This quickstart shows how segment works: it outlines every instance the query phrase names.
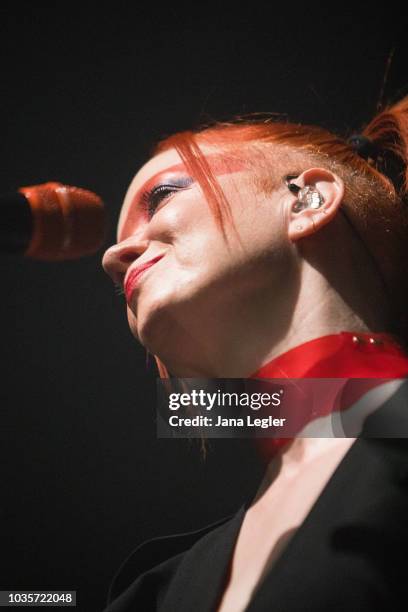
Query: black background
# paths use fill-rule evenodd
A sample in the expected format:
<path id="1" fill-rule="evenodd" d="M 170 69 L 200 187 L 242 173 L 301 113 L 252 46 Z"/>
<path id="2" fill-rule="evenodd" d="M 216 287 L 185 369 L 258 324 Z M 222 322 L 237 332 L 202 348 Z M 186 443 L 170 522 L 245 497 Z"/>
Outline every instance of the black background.
<path id="1" fill-rule="evenodd" d="M 125 13 L 119 4 L 87 15 L 73 4 L 57 5 L 48 11 L 19 3 L 1 8 L 1 164 L 3 192 L 52 179 L 94 190 L 105 199 L 112 223 L 106 247 L 114 242 L 116 219 L 129 182 L 146 159 L 149 146 L 159 137 L 192 127 L 209 118 L 225 119 L 236 113 L 272 111 L 288 114 L 292 120 L 315 123 L 342 133 L 351 129 L 357 131 L 375 115 L 389 54 L 394 50 L 383 99 L 396 99 L 408 93 L 406 23 L 399 3 L 356 15 L 351 8 L 332 12 L 330 3 L 287 9 L 251 5 L 221 15 L 201 6 L 173 9 L 131 7 Z M 211 440 L 207 462 L 201 461 L 198 445 L 182 440 L 157 440 L 155 430 L 155 367 L 146 367 L 144 349 L 136 344 L 128 329 L 123 296 L 118 297 L 100 265 L 103 249 L 94 256 L 64 263 L 43 263 L 3 254 L 1 265 L 1 470 L 1 589 L 77 589 L 78 609 L 91 612 L 104 608 L 109 582 L 124 557 L 142 541 L 150 537 L 197 528 L 235 511 L 260 478 L 262 468 L 254 450 L 241 440 Z"/>

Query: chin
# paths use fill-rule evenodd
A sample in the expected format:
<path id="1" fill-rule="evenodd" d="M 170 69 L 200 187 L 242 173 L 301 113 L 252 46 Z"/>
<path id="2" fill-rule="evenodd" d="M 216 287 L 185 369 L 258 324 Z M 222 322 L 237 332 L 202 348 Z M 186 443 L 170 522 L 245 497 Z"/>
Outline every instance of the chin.
<path id="1" fill-rule="evenodd" d="M 138 305 L 137 310 L 137 316 L 128 306 L 127 313 L 128 321 L 130 329 L 134 337 L 152 354 L 158 355 L 164 350 L 168 350 L 170 344 L 176 345 L 177 341 L 177 336 L 180 332 L 176 313 L 178 309 L 173 303 L 170 303 L 161 296 L 161 299 L 150 300 Z"/>
<path id="2" fill-rule="evenodd" d="M 156 355 L 165 354 L 186 342 L 191 342 L 191 331 L 188 324 L 192 312 L 201 304 L 204 296 L 207 292 L 207 287 L 197 281 L 197 274 L 187 277 L 179 276 L 161 284 L 156 282 L 148 283 L 155 278 L 146 278 L 146 282 L 141 288 L 139 296 L 133 302 L 132 309 L 127 308 L 128 322 L 133 335 L 149 352 Z"/>

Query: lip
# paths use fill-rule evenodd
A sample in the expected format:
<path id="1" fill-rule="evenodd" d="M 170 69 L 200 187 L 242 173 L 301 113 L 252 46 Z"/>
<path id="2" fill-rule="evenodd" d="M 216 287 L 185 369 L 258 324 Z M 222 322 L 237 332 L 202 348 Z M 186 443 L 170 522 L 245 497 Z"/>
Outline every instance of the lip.
<path id="1" fill-rule="evenodd" d="M 124 289 L 127 301 L 130 302 L 131 296 L 133 292 L 137 285 L 139 279 L 142 274 L 149 268 L 162 258 L 164 257 L 164 254 L 161 254 L 144 263 L 137 266 L 133 268 L 129 271 L 127 276 L 124 282 Z"/>

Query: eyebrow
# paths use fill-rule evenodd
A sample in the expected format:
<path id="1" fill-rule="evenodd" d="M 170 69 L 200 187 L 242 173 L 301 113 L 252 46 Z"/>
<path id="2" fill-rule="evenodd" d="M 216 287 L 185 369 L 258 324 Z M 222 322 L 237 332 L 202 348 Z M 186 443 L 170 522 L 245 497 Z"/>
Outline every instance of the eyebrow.
<path id="1" fill-rule="evenodd" d="M 120 231 L 121 236 L 126 235 L 126 228 L 130 226 L 136 213 L 140 211 L 137 205 L 140 201 L 143 194 L 148 191 L 163 176 L 171 173 L 182 172 L 187 172 L 187 169 L 183 161 L 161 170 L 151 177 L 143 184 L 139 188 L 133 197 L 130 203 L 127 216 L 123 226 Z M 247 164 L 244 160 L 227 157 L 219 153 L 215 153 L 204 156 L 206 160 L 209 164 L 213 173 L 219 176 L 235 173 L 248 168 Z M 120 237 L 117 241 L 120 242 Z"/>

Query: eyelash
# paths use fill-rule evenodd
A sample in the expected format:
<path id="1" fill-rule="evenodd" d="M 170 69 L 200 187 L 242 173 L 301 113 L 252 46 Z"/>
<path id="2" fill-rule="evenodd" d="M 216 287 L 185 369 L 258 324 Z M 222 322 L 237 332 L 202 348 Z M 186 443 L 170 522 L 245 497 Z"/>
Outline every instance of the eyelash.
<path id="1" fill-rule="evenodd" d="M 149 191 L 144 193 L 142 197 L 142 205 L 148 214 L 149 218 L 152 218 L 158 206 L 163 200 L 168 198 L 173 193 L 179 189 L 175 186 L 165 185 L 160 185 L 153 188 Z M 167 196 L 165 195 L 167 192 Z"/>
<path id="2" fill-rule="evenodd" d="M 167 199 L 176 192 L 191 186 L 194 181 L 191 177 L 184 177 L 177 180 L 177 184 L 164 184 L 158 185 L 143 194 L 141 200 L 141 204 L 151 220 L 158 206 L 162 201 Z"/>

